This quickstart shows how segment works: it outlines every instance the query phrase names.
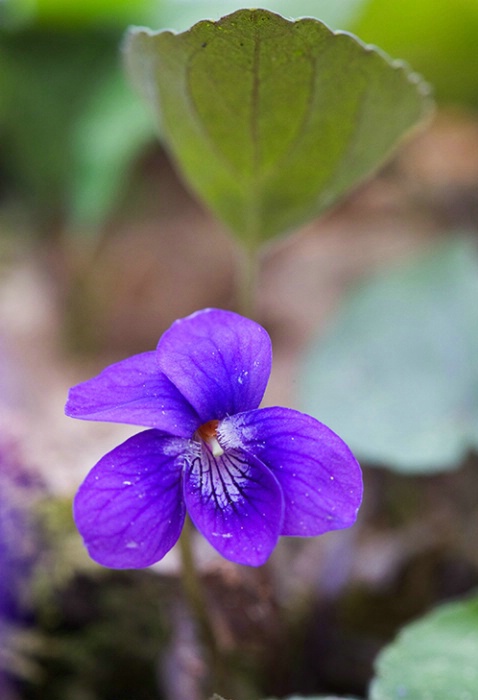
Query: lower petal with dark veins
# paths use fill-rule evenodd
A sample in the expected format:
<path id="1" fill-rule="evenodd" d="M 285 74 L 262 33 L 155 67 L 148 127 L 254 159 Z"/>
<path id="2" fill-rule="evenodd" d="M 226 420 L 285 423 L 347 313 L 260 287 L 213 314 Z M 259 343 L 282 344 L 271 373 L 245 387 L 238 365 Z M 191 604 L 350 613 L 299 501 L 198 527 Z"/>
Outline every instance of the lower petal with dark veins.
<path id="1" fill-rule="evenodd" d="M 229 450 L 215 457 L 206 444 L 198 445 L 197 452 L 188 457 L 184 480 L 184 496 L 187 509 L 196 527 L 220 554 L 231 561 L 252 566 L 259 566 L 267 560 L 277 543 L 283 524 L 284 500 L 281 487 L 275 476 L 257 459 L 238 450 Z"/>

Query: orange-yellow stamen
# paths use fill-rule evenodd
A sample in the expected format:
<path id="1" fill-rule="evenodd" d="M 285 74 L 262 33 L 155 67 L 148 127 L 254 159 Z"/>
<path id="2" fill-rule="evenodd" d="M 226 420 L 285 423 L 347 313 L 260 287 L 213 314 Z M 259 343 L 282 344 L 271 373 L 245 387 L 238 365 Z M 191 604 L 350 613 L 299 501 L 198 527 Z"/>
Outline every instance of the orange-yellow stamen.
<path id="1" fill-rule="evenodd" d="M 224 452 L 217 439 L 217 429 L 219 425 L 219 420 L 210 420 L 199 427 L 196 432 L 197 437 L 205 442 L 214 456 L 217 457 L 221 456 Z"/>
<path id="2" fill-rule="evenodd" d="M 197 435 L 203 440 L 207 442 L 213 438 L 216 438 L 217 430 L 219 424 L 219 420 L 210 420 L 199 427 L 197 431 Z"/>

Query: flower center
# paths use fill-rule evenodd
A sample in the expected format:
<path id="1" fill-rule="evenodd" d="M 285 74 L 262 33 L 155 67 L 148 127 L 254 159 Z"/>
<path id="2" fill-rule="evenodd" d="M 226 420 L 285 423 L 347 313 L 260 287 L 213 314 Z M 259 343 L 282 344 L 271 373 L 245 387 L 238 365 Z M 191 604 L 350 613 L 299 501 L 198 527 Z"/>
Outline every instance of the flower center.
<path id="1" fill-rule="evenodd" d="M 225 453 L 224 452 L 217 439 L 217 429 L 219 425 L 219 420 L 210 420 L 199 427 L 196 432 L 196 437 L 205 442 L 214 457 L 218 457 Z"/>

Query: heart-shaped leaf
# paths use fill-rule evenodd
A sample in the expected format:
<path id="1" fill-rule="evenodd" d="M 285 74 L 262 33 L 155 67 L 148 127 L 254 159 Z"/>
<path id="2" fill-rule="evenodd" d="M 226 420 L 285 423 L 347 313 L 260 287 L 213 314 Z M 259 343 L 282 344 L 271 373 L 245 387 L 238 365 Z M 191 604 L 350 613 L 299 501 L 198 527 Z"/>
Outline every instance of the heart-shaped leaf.
<path id="1" fill-rule="evenodd" d="M 354 290 L 328 332 L 315 342 L 305 358 L 301 392 L 303 409 L 326 423 L 347 441 L 360 458 L 408 473 L 430 473 L 454 468 L 472 447 L 478 447 L 478 260 L 474 246 L 467 238 L 448 242 L 432 252 L 387 274 L 383 274 Z"/>
<path id="2" fill-rule="evenodd" d="M 399 138 L 426 114 L 430 105 L 425 84 L 402 64 L 392 61 L 347 33 L 333 32 L 316 19 L 304 19 L 293 22 L 266 10 L 240 10 L 216 22 L 203 21 L 181 34 L 133 28 L 126 37 L 125 48 L 130 75 L 155 108 L 166 142 L 191 186 L 246 244 L 253 246 L 316 215 L 381 164 Z"/>
<path id="3" fill-rule="evenodd" d="M 376 663 L 377 676 L 370 688 L 370 700 L 473 700 L 478 697 L 478 596 L 467 601 L 443 605 L 422 619 L 406 627 L 399 635 L 396 641 L 386 648 L 380 655 Z"/>

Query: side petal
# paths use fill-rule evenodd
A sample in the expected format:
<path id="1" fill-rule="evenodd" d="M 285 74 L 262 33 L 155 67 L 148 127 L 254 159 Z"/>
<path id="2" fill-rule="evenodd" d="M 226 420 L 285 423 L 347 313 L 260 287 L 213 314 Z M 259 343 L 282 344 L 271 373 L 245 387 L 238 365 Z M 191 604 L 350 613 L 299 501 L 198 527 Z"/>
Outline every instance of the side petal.
<path id="1" fill-rule="evenodd" d="M 160 429 L 174 436 L 191 437 L 200 424 L 198 417 L 190 405 L 173 384 L 161 372 L 158 365 L 156 350 L 133 356 L 108 367 L 95 377 L 73 387 L 70 391 L 65 409 L 66 415 L 78 419 L 124 423 Z"/>
<path id="2" fill-rule="evenodd" d="M 263 396 L 270 375 L 272 358 L 271 343 L 267 332 L 258 324 L 233 312 L 214 309 L 206 309 L 174 323 L 162 337 L 158 345 L 159 367 L 196 410 L 203 422 L 258 407 Z"/>
<path id="3" fill-rule="evenodd" d="M 252 456 L 245 457 L 237 450 L 215 457 L 204 447 L 187 466 L 184 481 L 184 495 L 188 511 L 196 527 L 220 554 L 231 561 L 252 566 L 259 566 L 265 562 L 276 545 L 282 526 L 284 509 L 282 491 L 276 478 L 267 468 Z"/>
<path id="4" fill-rule="evenodd" d="M 285 503 L 284 522 L 281 535 L 298 536 L 315 536 L 331 530 L 349 527 L 355 522 L 363 491 L 361 469 L 347 445 L 330 429 L 312 417 L 288 408 L 271 407 L 248 412 L 225 419 L 219 427 L 218 440 L 224 448 L 240 448 L 260 459 L 277 478 L 283 490 Z"/>
<path id="5" fill-rule="evenodd" d="M 185 440 L 168 437 L 155 430 L 148 430 L 134 436 L 103 457 L 89 473 L 79 490 L 74 501 L 74 519 L 91 557 L 104 566 L 121 569 L 146 567 L 160 560 L 175 544 L 183 526 L 185 514 L 181 480 L 182 460 L 178 457 L 184 450 Z"/>

